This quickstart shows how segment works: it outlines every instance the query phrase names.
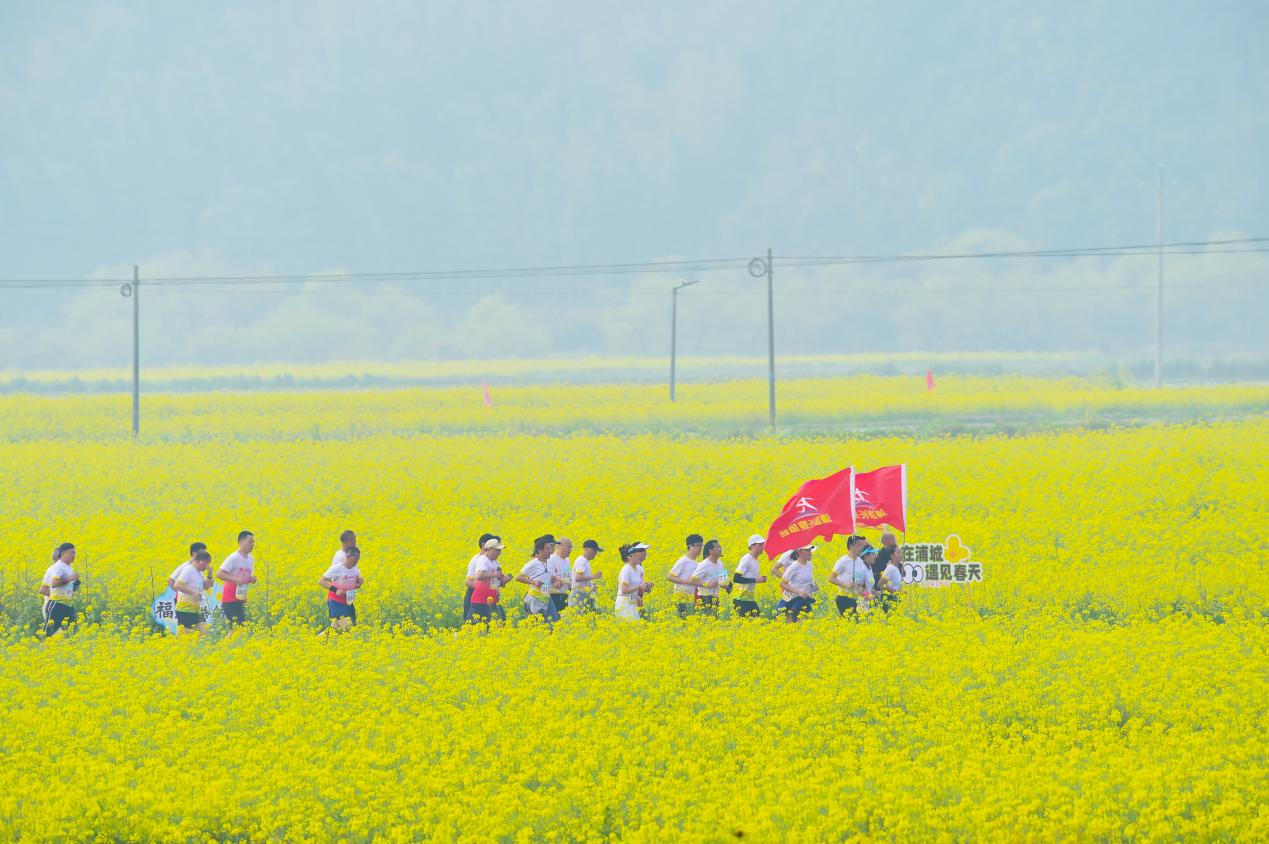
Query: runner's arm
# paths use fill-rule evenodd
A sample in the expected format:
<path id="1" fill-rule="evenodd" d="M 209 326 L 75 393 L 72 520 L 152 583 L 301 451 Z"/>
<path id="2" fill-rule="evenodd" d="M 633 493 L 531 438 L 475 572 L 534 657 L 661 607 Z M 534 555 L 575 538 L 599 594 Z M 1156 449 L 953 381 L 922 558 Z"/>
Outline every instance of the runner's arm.
<path id="1" fill-rule="evenodd" d="M 792 583 L 786 579 L 781 579 L 781 586 L 784 590 L 804 598 L 809 597 L 808 593 L 792 585 Z"/>
<path id="2" fill-rule="evenodd" d="M 201 596 L 198 591 L 189 588 L 180 583 L 176 583 L 173 587 L 175 591 L 188 596 L 197 600 L 201 600 Z"/>

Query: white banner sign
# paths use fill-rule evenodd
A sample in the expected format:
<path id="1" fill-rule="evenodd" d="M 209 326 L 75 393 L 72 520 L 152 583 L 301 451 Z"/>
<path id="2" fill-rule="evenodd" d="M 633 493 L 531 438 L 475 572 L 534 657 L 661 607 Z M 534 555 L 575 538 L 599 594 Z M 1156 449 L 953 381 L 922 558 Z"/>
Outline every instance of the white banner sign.
<path id="1" fill-rule="evenodd" d="M 982 582 L 984 578 L 984 567 L 982 563 L 973 561 L 971 549 L 962 543 L 958 535 L 948 535 L 945 543 L 910 543 L 903 546 L 903 578 L 905 583 L 934 587 Z"/>

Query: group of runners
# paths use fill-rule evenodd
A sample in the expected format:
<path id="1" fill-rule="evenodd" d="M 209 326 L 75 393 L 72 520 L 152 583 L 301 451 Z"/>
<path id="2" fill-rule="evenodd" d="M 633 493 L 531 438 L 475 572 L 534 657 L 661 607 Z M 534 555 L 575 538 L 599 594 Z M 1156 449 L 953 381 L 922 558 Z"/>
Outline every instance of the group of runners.
<path id="1" fill-rule="evenodd" d="M 718 614 L 721 592 L 731 594 L 734 613 L 742 617 L 760 617 L 763 613 L 758 600 L 757 585 L 778 580 L 780 595 L 774 614 L 793 622 L 813 610 L 819 590 L 812 568 L 816 545 L 807 545 L 783 554 L 775 560 L 768 576 L 762 574 L 759 558 L 765 547 L 764 536 L 749 536 L 748 550 L 730 574 L 722 561 L 723 547 L 718 539 L 705 540 L 699 533 L 685 537 L 686 550 L 668 571 L 672 600 L 680 617 Z M 534 540 L 533 555 L 514 577 L 502 569 L 499 559 L 505 547 L 500 536 L 485 533 L 478 540 L 479 551 L 468 564 L 463 618 L 470 623 L 506 618 L 501 589 L 513 581 L 528 586 L 523 602 L 524 612 L 552 623 L 567 609 L 585 612 L 596 610 L 596 592 L 602 576 L 591 565 L 602 549 L 594 539 L 585 540 L 577 557 L 570 560 L 574 544 L 567 538 L 546 534 Z M 833 566 L 827 582 L 837 589 L 835 605 L 840 616 L 857 616 L 862 607 L 875 601 L 886 614 L 896 606 L 903 586 L 901 549 L 891 532 L 882 533 L 881 548 L 873 548 L 862 535 L 848 536 L 845 554 Z M 644 566 L 650 545 L 639 540 L 621 545 L 619 551 L 623 565 L 618 576 L 614 610 L 619 618 L 641 619 L 645 598 L 655 585 L 646 578 Z"/>
<path id="2" fill-rule="evenodd" d="M 717 616 L 722 592 L 731 595 L 734 614 L 744 618 L 764 615 L 758 597 L 759 584 L 777 581 L 780 595 L 773 613 L 793 622 L 814 609 L 820 589 L 813 570 L 816 545 L 807 545 L 780 555 L 765 576 L 759 562 L 765 543 L 763 536 L 749 536 L 748 549 L 730 574 L 723 562 L 722 542 L 693 533 L 685 538 L 685 551 L 667 573 L 672 602 L 679 616 Z M 515 576 L 504 571 L 499 560 L 505 547 L 500 536 L 488 533 L 480 535 L 477 553 L 468 564 L 462 617 L 471 624 L 507 618 L 501 592 L 513 581 L 528 587 L 522 600 L 524 613 L 553 623 L 564 611 L 594 612 L 602 574 L 591 565 L 603 549 L 595 539 L 585 540 L 575 558 L 571 539 L 546 534 L 534 540 L 532 555 Z M 204 542 L 190 544 L 190 557 L 173 571 L 167 581 L 175 596 L 175 614 L 179 630 L 207 632 L 206 595 L 219 579 L 223 585 L 219 605 L 229 626 L 247 621 L 247 598 L 256 582 L 253 533 L 244 530 L 238 534 L 237 547 L 212 573 L 212 558 Z M 902 548 L 887 531 L 876 549 L 861 535 L 848 536 L 845 554 L 834 563 L 827 581 L 837 592 L 834 604 L 840 616 L 854 616 L 871 602 L 887 613 L 897 604 L 902 590 Z M 364 582 L 359 566 L 361 554 L 354 531 L 346 530 L 340 534 L 340 548 L 317 583 L 325 592 L 331 626 L 340 631 L 356 623 L 356 597 Z M 45 636 L 52 636 L 78 619 L 72 600 L 81 580 L 74 568 L 75 545 L 62 542 L 41 582 Z M 613 610 L 619 618 L 641 619 L 645 598 L 655 587 L 644 572 L 650 544 L 638 540 L 620 546 L 621 565 Z"/>
<path id="3" fill-rule="evenodd" d="M 211 569 L 212 558 L 204 542 L 193 542 L 189 548 L 190 557 L 173 571 L 166 582 L 175 594 L 175 614 L 179 631 L 206 632 L 208 628 L 206 596 L 219 580 L 223 585 L 219 605 L 228 624 L 233 626 L 247 621 L 247 599 L 258 579 L 255 574 L 254 535 L 245 529 L 238 534 L 237 547 L 213 573 Z M 332 628 L 345 629 L 356 622 L 355 598 L 363 582 L 359 566 L 361 556 L 354 531 L 346 530 L 340 535 L 341 547 L 335 554 L 330 565 L 317 582 L 325 590 Z M 46 570 L 39 590 L 44 599 L 43 614 L 45 635 L 50 637 L 78 619 L 72 600 L 82 580 L 74 568 L 76 549 L 72 543 L 63 543 L 54 550 L 52 565 Z"/>

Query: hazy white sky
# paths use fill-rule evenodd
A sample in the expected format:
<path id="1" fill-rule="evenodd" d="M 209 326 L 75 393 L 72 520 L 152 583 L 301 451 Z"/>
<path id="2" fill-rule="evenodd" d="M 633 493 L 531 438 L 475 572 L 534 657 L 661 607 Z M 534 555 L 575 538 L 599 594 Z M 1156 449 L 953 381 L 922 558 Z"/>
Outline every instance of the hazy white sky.
<path id="1" fill-rule="evenodd" d="M 966 242 L 1069 246 L 1144 242 L 1153 239 L 1155 168 L 1168 168 L 1167 238 L 1200 240 L 1214 233 L 1269 235 L 1269 5 L 1257 2 L 724 3 L 114 2 L 10 2 L 0 14 L 0 278 L 84 277 L 140 264 L 149 271 L 173 274 L 403 270 L 750 255 L 773 245 L 778 254 L 852 254 L 935 249 Z M 23 345 L 23 332 L 55 317 L 98 313 L 101 295 L 7 293 L 0 337 Z M 218 330 L 264 318 L 283 320 L 297 308 L 260 297 L 249 315 L 225 316 L 192 302 L 158 313 Z M 414 321 L 474 305 L 453 295 L 367 313 L 369 322 L 415 307 Z M 509 325 L 516 320 L 518 297 L 503 290 Z M 33 362 L 11 350 L 0 352 L 0 365 Z M 89 345 L 88 360 L 116 351 Z M 437 352 L 422 344 L 393 354 Z"/>

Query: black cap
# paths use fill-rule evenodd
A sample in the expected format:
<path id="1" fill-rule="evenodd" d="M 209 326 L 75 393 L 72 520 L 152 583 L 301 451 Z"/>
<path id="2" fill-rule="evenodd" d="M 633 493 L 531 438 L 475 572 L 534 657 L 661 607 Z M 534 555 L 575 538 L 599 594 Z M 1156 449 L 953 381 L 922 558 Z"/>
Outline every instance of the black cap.
<path id="1" fill-rule="evenodd" d="M 704 540 L 702 536 L 694 533 L 687 536 L 686 539 L 686 545 L 690 547 L 695 544 L 702 544 Z"/>
<path id="2" fill-rule="evenodd" d="M 602 552 L 603 550 L 596 541 L 592 539 L 587 539 L 583 544 L 583 548 L 593 549 L 597 552 Z"/>
<path id="3" fill-rule="evenodd" d="M 554 536 L 550 534 L 546 534 L 535 540 L 535 543 L 552 544 L 558 544 Z"/>

